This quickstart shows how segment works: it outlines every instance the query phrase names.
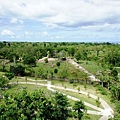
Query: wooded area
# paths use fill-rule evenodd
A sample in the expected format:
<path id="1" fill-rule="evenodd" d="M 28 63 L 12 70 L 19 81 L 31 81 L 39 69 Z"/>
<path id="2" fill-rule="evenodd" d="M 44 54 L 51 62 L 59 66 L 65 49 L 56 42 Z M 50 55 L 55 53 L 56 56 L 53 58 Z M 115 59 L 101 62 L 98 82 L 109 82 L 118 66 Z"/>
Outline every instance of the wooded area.
<path id="1" fill-rule="evenodd" d="M 90 85 L 97 86 L 97 88 L 102 94 L 107 95 L 109 92 L 111 96 L 111 101 L 116 105 L 115 110 L 115 115 L 114 120 L 119 120 L 120 116 L 120 44 L 104 43 L 69 43 L 65 42 L 57 43 L 53 43 L 45 42 L 41 43 L 35 42 L 37 43 L 23 42 L 0 42 L 0 65 L 1 63 L 0 70 L 0 89 L 1 93 L 0 94 L 2 98 L 2 91 L 6 91 L 6 87 L 8 89 L 12 87 L 11 84 L 9 84 L 12 79 L 18 77 L 26 77 L 26 83 L 27 81 L 27 77 L 33 77 L 37 80 L 38 78 L 43 79 L 53 80 L 66 81 L 75 85 L 80 83 L 85 85 L 84 86 Z M 72 113 L 72 110 L 67 108 L 70 107 L 73 109 L 78 111 L 78 119 L 82 119 L 83 113 L 79 108 L 86 109 L 83 103 L 80 100 L 80 103 L 75 103 L 74 107 L 72 107 L 67 99 L 64 95 L 57 93 L 53 95 L 49 99 L 45 94 L 45 93 L 40 91 L 36 91 L 32 93 L 30 93 L 25 90 L 23 90 L 20 94 L 12 95 L 4 93 L 4 98 L 5 99 L 1 98 L 0 106 L 0 110 L 1 120 L 10 119 L 35 119 L 40 118 L 40 120 L 66 120 L 70 117 L 77 116 L 76 113 Z M 69 64 L 68 59 L 72 59 L 85 68 L 97 78 L 100 82 L 91 81 L 86 73 L 82 71 L 76 69 L 71 65 Z M 55 61 L 50 62 L 48 58 L 54 58 Z M 45 58 L 42 62 L 38 61 L 43 58 Z M 98 66 L 95 69 L 94 66 Z M 79 107 L 77 106 L 82 105 Z"/>

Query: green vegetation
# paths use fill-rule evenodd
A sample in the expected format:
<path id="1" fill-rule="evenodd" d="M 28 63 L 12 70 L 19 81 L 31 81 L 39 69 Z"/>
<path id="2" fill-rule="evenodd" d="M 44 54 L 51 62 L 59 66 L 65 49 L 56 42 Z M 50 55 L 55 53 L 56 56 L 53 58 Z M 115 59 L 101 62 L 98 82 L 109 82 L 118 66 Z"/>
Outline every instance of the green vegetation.
<path id="1" fill-rule="evenodd" d="M 96 95 L 97 93 L 98 98 L 100 97 L 107 101 L 112 107 L 115 111 L 115 118 L 117 118 L 119 113 L 120 105 L 119 106 L 120 96 L 120 44 L 102 43 L 64 43 L 66 42 L 58 43 L 45 43 L 47 42 L 39 43 L 33 43 L 25 42 L 21 43 L 14 42 L 10 43 L 4 42 L 0 42 L 0 96 L 2 96 L 3 91 L 10 91 L 8 95 L 12 93 L 16 92 L 17 88 L 21 95 L 21 91 L 18 87 L 23 86 L 27 91 L 31 90 L 33 92 L 35 90 L 30 84 L 31 88 L 27 87 L 27 82 L 34 82 L 37 90 L 40 88 L 36 85 L 39 83 L 47 84 L 45 81 L 39 81 L 40 79 L 45 80 L 43 79 L 51 80 L 52 84 L 62 86 L 65 88 L 70 87 L 68 88 L 73 88 L 79 91 L 84 90 L 82 91 L 87 91 Z M 78 63 L 87 70 L 91 73 L 97 78 L 100 79 L 100 82 L 91 81 L 87 74 L 70 63 L 69 64 L 69 59 L 72 59 Z M 9 82 L 14 82 L 18 83 L 21 81 L 26 82 L 26 85 L 18 85 L 14 86 L 10 85 Z M 93 104 L 99 106 L 99 100 L 95 100 Z M 85 100 L 84 96 L 81 95 L 81 99 Z M 76 113 L 80 114 L 78 109 L 76 109 Z M 80 119 L 81 114 L 76 116 Z M 30 78 L 34 79 L 35 81 L 30 80 Z M 24 79 L 18 78 L 22 76 Z M 77 96 L 72 93 L 73 96 L 77 97 Z M 23 119 L 27 119 L 30 117 L 26 117 Z M 44 57 L 46 59 L 40 59 Z M 62 92 L 68 92 L 67 90 Z M 60 110 L 59 113 L 62 114 Z M 113 106 L 116 105 L 116 107 Z M 83 117 L 84 119 L 84 114 Z"/>
<path id="2" fill-rule="evenodd" d="M 78 93 L 80 94 L 69 91 L 65 90 L 60 90 L 55 88 L 56 90 L 62 93 L 64 93 L 68 95 L 72 96 L 81 100 L 89 103 L 95 106 L 96 106 L 96 100 L 92 98 L 89 98 L 88 96 Z M 99 107 L 103 108 L 101 105 Z"/>

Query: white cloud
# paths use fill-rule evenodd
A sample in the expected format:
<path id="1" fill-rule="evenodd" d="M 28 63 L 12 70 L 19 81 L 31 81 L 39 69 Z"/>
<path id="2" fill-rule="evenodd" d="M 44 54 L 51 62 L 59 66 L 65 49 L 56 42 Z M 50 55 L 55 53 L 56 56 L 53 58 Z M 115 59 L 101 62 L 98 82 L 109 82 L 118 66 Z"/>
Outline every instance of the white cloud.
<path id="1" fill-rule="evenodd" d="M 23 20 L 19 20 L 19 23 L 22 24 L 25 22 Z"/>
<path id="2" fill-rule="evenodd" d="M 17 35 L 16 38 L 24 38 L 28 36 L 39 38 L 51 38 L 62 39 L 69 38 L 71 34 L 76 34 L 76 31 L 79 31 L 86 34 L 84 36 L 76 35 L 77 36 L 72 36 L 72 38 L 77 39 L 91 38 L 92 33 L 94 38 L 97 32 L 102 32 L 102 34 L 107 34 L 108 37 L 116 32 L 120 31 L 120 0 L 0 0 L 0 24 L 1 28 L 0 29 L 2 30 L 7 29 L 1 33 L 2 36 L 7 35 L 14 35 L 14 30 Z M 91 33 L 90 34 L 89 36 L 86 36 L 87 32 Z M 12 30 L 11 33 L 8 29 Z M 38 33 L 40 32 L 38 31 L 44 31 L 42 32 Z M 63 31 L 68 31 L 66 32 Z M 109 34 L 107 33 L 110 32 Z"/>
<path id="3" fill-rule="evenodd" d="M 4 29 L 1 33 L 1 36 L 7 36 L 5 35 L 13 36 L 15 34 L 11 31 L 6 29 L 5 31 Z"/>
<path id="4" fill-rule="evenodd" d="M 17 21 L 17 18 L 12 18 L 10 21 L 10 23 L 17 23 L 18 19 Z"/>
<path id="5" fill-rule="evenodd" d="M 45 32 L 42 32 L 42 36 L 48 36 L 49 35 L 47 31 L 43 31 Z"/>
<path id="6" fill-rule="evenodd" d="M 91 25 L 96 24 L 103 23 L 104 25 L 104 21 L 109 23 L 114 22 L 115 18 L 117 21 L 115 22 L 120 22 L 120 1 L 116 0 L 73 0 L 34 0 L 36 1 L 30 0 L 15 0 L 17 1 L 11 0 L 7 1 L 3 0 L 0 0 L 1 6 L 6 14 L 9 12 L 9 13 L 14 14 L 20 18 L 24 18 L 38 20 L 44 23 L 49 24 L 55 24 L 68 27 L 66 26 L 76 27 L 84 25 L 93 24 Z M 15 22 L 15 18 L 14 20 L 11 22 Z"/>
<path id="7" fill-rule="evenodd" d="M 60 36 L 55 36 L 56 39 L 60 39 Z"/>
<path id="8" fill-rule="evenodd" d="M 26 31 L 25 34 L 28 35 L 29 35 L 29 32 Z"/>
<path id="9" fill-rule="evenodd" d="M 23 20 L 19 20 L 16 18 L 11 18 L 10 23 L 16 24 L 17 23 L 23 24 L 25 22 Z"/>
<path id="10" fill-rule="evenodd" d="M 63 39 L 63 36 L 58 35 L 54 37 L 57 39 Z"/>

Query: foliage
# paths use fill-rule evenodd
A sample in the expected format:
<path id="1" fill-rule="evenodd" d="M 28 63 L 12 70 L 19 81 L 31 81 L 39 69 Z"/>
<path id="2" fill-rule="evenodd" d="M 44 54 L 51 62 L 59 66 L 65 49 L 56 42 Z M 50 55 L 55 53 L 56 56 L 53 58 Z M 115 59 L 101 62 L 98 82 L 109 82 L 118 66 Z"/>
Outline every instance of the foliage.
<path id="1" fill-rule="evenodd" d="M 46 63 L 48 63 L 48 58 L 45 58 L 44 61 Z"/>
<path id="2" fill-rule="evenodd" d="M 116 109 L 119 114 L 120 114 L 120 101 L 116 101 Z"/>
<path id="3" fill-rule="evenodd" d="M 25 55 L 23 58 L 23 63 L 28 65 L 35 66 L 36 66 L 36 59 L 33 55 L 32 57 L 29 53 L 29 55 Z"/>
<path id="4" fill-rule="evenodd" d="M 14 73 L 7 72 L 6 74 L 5 72 L 5 75 L 10 81 L 13 77 L 14 79 Z"/>
<path id="5" fill-rule="evenodd" d="M 107 93 L 106 89 L 99 85 L 97 85 L 97 89 L 99 90 L 102 95 L 107 95 Z"/>
<path id="6" fill-rule="evenodd" d="M 60 66 L 60 62 L 58 62 L 55 64 L 59 67 Z"/>
<path id="7" fill-rule="evenodd" d="M 116 84 L 114 85 L 115 84 L 111 85 L 110 89 L 112 97 L 112 99 L 119 100 L 120 100 L 120 84 Z"/>
<path id="8" fill-rule="evenodd" d="M 111 74 L 113 77 L 117 77 L 118 75 L 118 71 L 115 69 L 114 68 L 111 72 Z"/>
<path id="9" fill-rule="evenodd" d="M 54 69 L 54 73 L 58 74 L 56 73 L 58 73 L 58 69 Z"/>
<path id="10" fill-rule="evenodd" d="M 82 116 L 83 118 L 84 113 L 82 113 L 86 110 L 85 106 L 82 101 L 75 101 L 75 103 L 73 107 L 74 110 L 77 111 L 78 116 L 78 120 L 81 120 Z"/>
<path id="11" fill-rule="evenodd" d="M 55 119 L 53 120 L 67 120 L 68 116 L 69 116 L 69 112 L 68 107 L 70 106 L 70 102 L 69 104 L 67 97 L 62 94 L 57 92 L 56 94 L 55 92 L 55 103 L 54 101 L 55 105 L 54 107 L 57 108 L 55 112 Z"/>
<path id="12" fill-rule="evenodd" d="M 61 120 L 66 120 L 69 116 L 69 112 L 68 108 L 70 105 L 65 95 L 59 93 L 55 93 L 55 96 L 51 96 L 53 97 L 50 99 L 46 97 L 43 91 L 39 90 L 40 91 L 35 91 L 32 93 L 30 93 L 25 90 L 24 90 L 18 95 L 19 94 L 14 95 L 5 93 L 4 96 L 4 104 L 0 104 L 0 119 L 3 120 L 8 119 L 17 120 L 15 119 L 24 120 L 34 120 L 39 118 L 41 120 Z"/>
<path id="13" fill-rule="evenodd" d="M 69 79 L 69 83 L 72 83 L 70 84 L 74 83 L 74 79 Z"/>
<path id="14" fill-rule="evenodd" d="M 19 57 L 16 53 L 11 53 L 8 55 L 8 60 L 9 58 L 10 62 L 13 62 L 15 57 L 16 61 L 17 59 L 18 61 Z"/>
<path id="15" fill-rule="evenodd" d="M 15 76 L 24 76 L 25 74 L 25 67 L 21 66 L 23 65 L 19 65 L 17 66 L 10 66 L 10 71 L 12 74 L 13 72 Z"/>
<path id="16" fill-rule="evenodd" d="M 0 76 L 0 89 L 4 89 L 7 85 L 8 86 L 9 81 L 7 77 L 3 76 Z"/>

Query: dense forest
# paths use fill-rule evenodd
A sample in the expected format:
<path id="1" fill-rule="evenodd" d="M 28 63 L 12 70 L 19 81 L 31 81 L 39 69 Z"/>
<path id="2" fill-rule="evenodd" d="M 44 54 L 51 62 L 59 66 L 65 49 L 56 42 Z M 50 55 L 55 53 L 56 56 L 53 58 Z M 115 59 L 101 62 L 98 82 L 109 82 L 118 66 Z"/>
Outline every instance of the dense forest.
<path id="1" fill-rule="evenodd" d="M 77 83 L 81 82 L 79 78 L 85 79 L 86 80 L 84 84 L 90 84 L 99 86 L 99 90 L 102 91 L 102 94 L 106 94 L 106 91 L 110 92 L 111 97 L 111 101 L 116 104 L 115 111 L 115 115 L 114 120 L 119 120 L 120 116 L 120 59 L 120 44 L 106 43 L 74 43 L 63 42 L 57 43 L 41 42 L 43 43 L 35 42 L 7 42 L 3 41 L 5 42 L 0 42 L 0 72 L 4 73 L 6 77 L 0 76 L 0 90 L 5 91 L 6 86 L 13 87 L 8 84 L 10 80 L 18 76 L 29 76 L 37 78 L 46 79 L 53 79 L 65 81 L 68 81 L 72 83 Z M 40 117 L 43 120 L 52 120 L 50 119 L 59 120 L 67 120 L 68 116 L 72 116 L 71 111 L 67 109 L 68 105 L 70 107 L 68 102 L 66 98 L 60 94 L 57 93 L 49 99 L 45 96 L 43 92 L 37 91 L 31 94 L 24 91 L 18 96 L 11 96 L 9 100 L 9 94 L 5 94 L 5 104 L 9 106 L 10 104 L 12 108 L 8 108 L 1 104 L 0 105 L 0 113 L 2 116 L 2 120 L 7 118 L 8 115 L 12 120 L 12 116 L 16 115 L 18 120 L 20 115 L 22 115 L 23 110 L 20 105 L 17 109 L 15 106 L 18 106 L 22 102 L 27 107 L 27 102 L 31 101 L 31 105 L 27 112 L 26 111 L 26 116 L 22 116 L 25 119 L 36 119 Z M 99 83 L 89 82 L 88 76 L 82 72 L 78 74 L 74 74 L 74 70 L 70 73 L 75 75 L 69 75 L 68 70 L 64 68 L 63 70 L 59 71 L 59 67 L 62 65 L 61 61 L 65 61 L 70 58 L 70 59 L 74 59 L 77 63 L 82 65 L 84 63 L 87 67 L 91 62 L 99 68 L 101 68 L 92 73 L 101 81 Z M 53 69 L 53 71 L 48 70 L 44 72 L 42 67 L 36 70 L 35 69 L 38 65 L 38 61 L 45 57 L 44 62 L 45 64 L 49 63 L 48 58 L 55 58 L 59 59 L 56 64 L 57 67 Z M 3 114 L 3 112 L 8 110 L 12 113 L 14 110 L 14 114 L 9 114 L 10 113 Z M 76 109 L 77 101 L 72 109 L 78 110 L 78 113 L 82 110 Z M 67 102 L 61 105 L 57 99 Z M 34 112 L 40 110 L 43 110 L 40 115 Z M 79 120 L 83 115 L 83 113 L 78 115 Z M 42 101 L 41 105 L 37 105 L 37 101 L 41 102 Z M 85 105 L 81 104 L 83 109 L 85 109 Z M 16 111 L 19 109 L 19 116 Z M 48 114 L 44 113 L 49 109 Z M 27 97 L 25 99 L 24 95 L 25 93 Z M 91 70 L 87 71 L 92 72 L 92 68 Z M 42 97 L 38 96 L 39 93 Z M 14 99 L 15 103 L 11 100 Z M 56 113 L 57 109 L 60 109 Z M 47 103 L 47 108 L 45 107 Z M 33 101 L 36 100 L 36 103 Z M 12 104 L 14 107 L 13 109 Z"/>

